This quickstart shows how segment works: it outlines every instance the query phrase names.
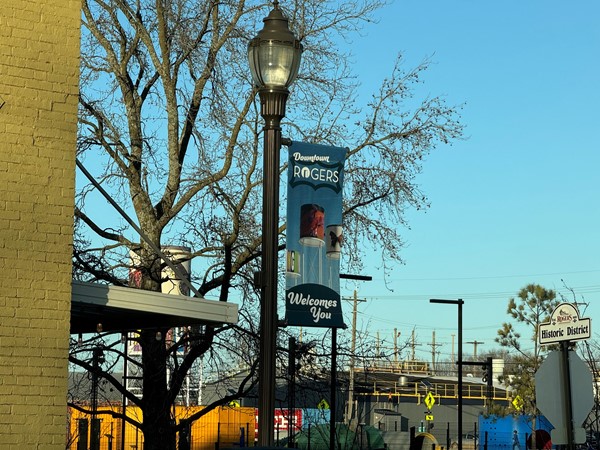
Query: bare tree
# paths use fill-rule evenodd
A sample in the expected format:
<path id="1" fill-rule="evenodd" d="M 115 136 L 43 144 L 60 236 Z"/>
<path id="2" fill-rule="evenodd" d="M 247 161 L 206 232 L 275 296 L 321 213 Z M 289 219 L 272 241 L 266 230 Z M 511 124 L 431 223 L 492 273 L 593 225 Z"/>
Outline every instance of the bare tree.
<path id="1" fill-rule="evenodd" d="M 171 406 L 179 394 L 187 371 L 199 357 L 221 358 L 220 369 L 244 362 L 250 369 L 256 366 L 256 292 L 251 281 L 260 257 L 261 134 L 262 122 L 246 59 L 247 45 L 271 7 L 267 2 L 236 0 L 83 0 L 79 140 L 78 157 L 87 165 L 93 165 L 96 178 L 135 218 L 153 245 L 185 245 L 193 249 L 195 284 L 200 294 L 241 302 L 240 325 L 216 329 L 211 326 L 189 331 L 171 346 L 166 345 L 167 328 L 141 330 L 138 339 L 142 350 L 143 398 L 127 393 L 129 400 L 142 408 L 146 449 L 174 449 L 176 432 L 182 425 L 171 422 Z M 393 70 L 366 104 L 358 96 L 348 54 L 338 44 L 340 39 L 350 40 L 386 2 L 382 0 L 331 2 L 309 0 L 288 2 L 281 6 L 305 49 L 299 77 L 291 93 L 285 130 L 291 139 L 348 146 L 344 212 L 345 235 L 348 246 L 343 262 L 348 270 L 359 268 L 361 256 L 372 246 L 384 263 L 401 261 L 402 233 L 405 209 L 427 207 L 427 200 L 414 182 L 423 158 L 439 144 L 462 138 L 459 108 L 447 105 L 442 97 L 414 98 L 415 90 L 429 64 L 428 59 L 414 69 L 404 70 L 400 56 Z M 131 252 L 136 253 L 136 268 L 141 274 L 141 289 L 160 291 L 162 263 L 150 245 L 114 220 L 108 224 L 94 211 L 93 186 L 84 186 L 78 191 L 77 235 L 74 262 L 76 277 L 126 286 Z M 252 371 L 234 395 L 241 395 L 253 386 L 256 377 Z M 70 361 L 90 371 L 90 365 L 75 352 Z M 109 374 L 104 374 L 118 391 L 126 388 Z M 284 247 L 285 224 L 280 225 L 280 249 Z M 175 349 L 186 344 L 188 352 L 182 358 Z M 172 364 L 172 375 L 167 382 L 167 365 Z"/>

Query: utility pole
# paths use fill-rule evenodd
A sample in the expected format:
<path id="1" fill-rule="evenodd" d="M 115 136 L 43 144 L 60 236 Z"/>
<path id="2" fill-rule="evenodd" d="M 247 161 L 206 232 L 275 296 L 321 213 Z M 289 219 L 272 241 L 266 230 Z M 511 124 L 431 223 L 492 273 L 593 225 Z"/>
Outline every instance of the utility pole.
<path id="1" fill-rule="evenodd" d="M 413 328 L 411 335 L 411 361 L 415 361 L 416 356 L 415 353 L 416 346 L 420 345 L 422 344 L 416 344 L 415 340 L 416 341 L 415 331 Z"/>
<path id="2" fill-rule="evenodd" d="M 354 388 L 354 375 L 355 361 L 356 339 L 357 311 L 357 305 L 358 301 L 357 296 L 357 291 L 354 289 L 353 302 L 352 331 L 351 342 L 351 350 L 349 368 L 349 384 L 348 399 L 346 415 L 346 422 L 350 423 L 354 415 L 354 400 L 353 396 Z"/>
<path id="3" fill-rule="evenodd" d="M 485 344 L 485 343 L 480 341 L 474 340 L 476 341 L 470 341 L 465 343 L 469 344 L 473 344 L 474 351 L 473 352 L 473 357 L 476 361 L 477 357 L 477 348 L 478 344 Z"/>
<path id="4" fill-rule="evenodd" d="M 351 338 L 351 350 L 349 366 L 349 377 L 348 400 L 346 411 L 346 423 L 350 423 L 354 416 L 354 400 L 353 396 L 354 388 L 354 377 L 355 361 L 356 345 L 357 323 L 357 306 L 359 301 L 366 301 L 366 299 L 358 299 L 356 290 L 354 290 L 353 297 L 352 333 Z"/>
<path id="5" fill-rule="evenodd" d="M 394 328 L 394 334 L 393 338 L 394 344 L 394 365 L 397 370 L 398 367 L 398 337 L 402 334 L 396 330 L 398 328 Z"/>
<path id="6" fill-rule="evenodd" d="M 435 329 L 432 333 L 432 342 L 429 344 L 432 348 L 432 370 L 434 374 L 436 370 L 436 361 L 435 357 L 436 353 L 436 347 L 438 347 L 442 345 L 443 344 L 437 344 L 436 341 L 436 334 Z"/>
<path id="7" fill-rule="evenodd" d="M 329 449 L 335 449 L 336 435 L 335 418 L 336 404 L 335 399 L 336 395 L 335 376 L 336 369 L 335 358 L 337 346 L 336 330 L 335 327 L 332 331 L 332 365 L 331 396 L 330 403 L 331 411 L 330 418 Z M 349 411 L 353 414 L 353 400 L 354 380 L 353 376 L 354 368 L 355 338 L 356 328 L 357 300 L 357 294 L 355 289 L 354 294 L 353 323 L 352 338 L 353 342 L 353 346 L 351 358 L 351 363 L 350 374 L 352 374 L 352 387 L 349 391 Z M 367 281 L 371 281 L 373 277 L 367 276 L 340 274 L 340 278 Z M 352 398 L 352 402 L 350 402 L 351 397 Z"/>

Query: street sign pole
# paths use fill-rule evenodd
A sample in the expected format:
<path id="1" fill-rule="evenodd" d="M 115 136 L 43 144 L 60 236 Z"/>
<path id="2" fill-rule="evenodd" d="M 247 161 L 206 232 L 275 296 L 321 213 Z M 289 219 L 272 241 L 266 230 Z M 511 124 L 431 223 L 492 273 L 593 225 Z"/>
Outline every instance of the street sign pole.
<path id="1" fill-rule="evenodd" d="M 569 357 L 569 345 L 570 341 L 563 341 L 560 343 L 561 359 L 562 363 L 561 368 L 563 375 L 563 380 L 565 380 L 565 388 L 563 391 L 564 399 L 563 403 L 565 408 L 564 412 L 565 416 L 567 441 L 566 448 L 568 450 L 574 450 L 574 426 L 572 404 L 572 394 L 571 379 Z"/>
<path id="2" fill-rule="evenodd" d="M 570 344 L 566 341 L 560 344 L 560 351 L 550 352 L 536 373 L 535 377 L 536 387 L 536 402 L 539 409 L 554 427 L 551 434 L 553 444 L 566 446 L 567 450 L 572 450 L 575 444 L 585 443 L 586 438 L 585 431 L 582 426 L 593 406 L 594 401 L 592 373 L 587 365 L 573 350 L 569 350 Z"/>

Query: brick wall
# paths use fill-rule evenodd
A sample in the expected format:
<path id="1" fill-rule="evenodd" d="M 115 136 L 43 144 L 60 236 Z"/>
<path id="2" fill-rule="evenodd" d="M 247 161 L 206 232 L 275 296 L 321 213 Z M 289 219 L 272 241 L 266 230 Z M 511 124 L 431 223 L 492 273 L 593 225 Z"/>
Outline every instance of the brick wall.
<path id="1" fill-rule="evenodd" d="M 67 423 L 66 393 L 69 328 L 72 236 L 74 193 L 79 50 L 80 1 L 75 0 L 1 0 L 0 6 L 0 448 L 5 450 L 20 449 L 64 449 Z"/>

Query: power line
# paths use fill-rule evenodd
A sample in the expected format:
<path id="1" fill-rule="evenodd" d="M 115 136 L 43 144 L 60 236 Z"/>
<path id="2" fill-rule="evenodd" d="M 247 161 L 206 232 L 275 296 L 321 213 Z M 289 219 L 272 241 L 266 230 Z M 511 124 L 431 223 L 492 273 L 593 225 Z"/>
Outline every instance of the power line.
<path id="1" fill-rule="evenodd" d="M 476 300 L 497 299 L 508 300 L 509 298 L 517 296 L 518 291 L 503 291 L 499 292 L 484 292 L 452 294 L 447 293 L 439 294 L 390 294 L 371 296 L 367 296 L 366 298 L 373 301 L 378 300 L 391 300 L 414 301 L 424 302 L 432 296 L 439 296 L 460 297 L 463 299 Z M 573 293 L 577 296 L 584 294 L 600 293 L 600 285 L 587 286 L 553 289 L 557 294 L 561 294 L 565 296 L 571 296 Z"/>
<path id="2" fill-rule="evenodd" d="M 567 272 L 562 272 L 548 273 L 524 275 L 507 275 L 485 276 L 459 277 L 435 278 L 395 278 L 395 281 L 446 281 L 475 280 L 496 279 L 519 278 L 529 278 L 545 276 L 562 276 L 575 274 L 596 273 L 600 273 L 600 269 L 596 269 L 594 270 L 573 271 Z"/>

